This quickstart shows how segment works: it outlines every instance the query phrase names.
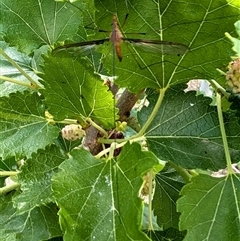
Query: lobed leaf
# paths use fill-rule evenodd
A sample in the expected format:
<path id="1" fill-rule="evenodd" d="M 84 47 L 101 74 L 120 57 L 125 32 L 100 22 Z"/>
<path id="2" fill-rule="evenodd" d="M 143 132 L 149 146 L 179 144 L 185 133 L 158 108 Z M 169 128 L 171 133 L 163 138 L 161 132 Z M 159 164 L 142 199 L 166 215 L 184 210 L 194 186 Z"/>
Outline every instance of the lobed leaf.
<path id="1" fill-rule="evenodd" d="M 47 145 L 53 142 L 54 139 L 58 136 L 59 132 L 59 128 L 55 126 L 49 124 L 45 118 L 45 107 L 42 102 L 42 97 L 39 96 L 38 93 L 28 93 L 30 92 L 19 93 L 9 94 L 11 95 L 8 97 L 2 97 L 0 100 L 0 156 L 4 159 L 15 155 L 16 160 L 26 156 L 30 157 L 32 153 L 37 151 L 39 149 L 43 149 Z"/>
<path id="2" fill-rule="evenodd" d="M 170 43 L 179 43 L 188 46 L 189 51 L 178 56 L 174 51 L 172 55 L 161 55 L 158 50 L 153 53 L 146 48 L 145 52 L 135 44 L 130 43 L 122 44 L 123 59 L 120 63 L 109 48 L 103 51 L 106 57 L 104 63 L 110 74 L 119 76 L 116 82 L 119 86 L 128 88 L 133 92 L 137 92 L 142 89 L 147 87 L 154 88 L 162 88 L 167 86 L 185 82 L 191 79 L 215 79 L 219 74 L 216 69 L 225 67 L 229 61 L 232 54 L 229 50 L 232 44 L 225 38 L 225 32 L 235 33 L 234 23 L 239 19 L 240 9 L 230 6 L 225 0 L 215 1 L 211 1 L 205 0 L 197 3 L 193 0 L 189 1 L 163 1 L 159 2 L 155 1 L 150 1 L 146 4 L 139 0 L 132 3 L 129 1 L 109 1 L 109 4 L 102 4 L 102 1 L 96 1 L 96 6 L 99 10 L 96 16 L 96 21 L 100 29 L 111 30 L 110 25 L 112 21 L 112 14 L 117 13 L 119 24 L 123 31 L 125 38 L 132 38 L 148 40 L 167 41 Z M 127 12 L 128 14 L 128 20 L 124 21 Z M 112 67 L 114 61 L 115 68 Z"/>
<path id="3" fill-rule="evenodd" d="M 51 45 L 57 41 L 62 41 L 71 38 L 77 34 L 78 27 L 82 20 L 82 15 L 80 10 L 85 8 L 86 4 L 82 1 L 77 3 L 77 8 L 67 3 L 61 3 L 54 1 L 48 1 L 22 0 L 24 1 L 14 0 L 9 1 L 2 0 L 1 4 L 2 32 L 5 41 L 12 45 L 16 46 L 23 52 L 28 54 L 42 45 Z"/>
<path id="4" fill-rule="evenodd" d="M 21 169 L 21 172 L 18 176 L 18 181 L 21 185 L 21 190 L 22 192 L 13 199 L 15 207 L 17 207 L 17 214 L 20 214 L 31 211 L 33 209 L 37 206 L 41 206 L 46 205 L 49 203 L 54 202 L 54 198 L 52 194 L 51 184 L 53 175 L 58 172 L 58 166 L 67 158 L 56 146 L 52 145 L 52 146 L 46 148 L 46 150 L 39 150 L 37 153 L 33 154 L 31 159 L 26 160 L 24 164 Z"/>
<path id="5" fill-rule="evenodd" d="M 107 128 L 114 126 L 116 109 L 113 109 L 114 105 L 113 97 L 107 86 L 103 84 L 99 76 L 93 74 L 83 65 L 76 60 L 78 59 L 72 59 L 65 55 L 63 57 L 51 56 L 45 59 L 44 74 L 43 78 L 44 82 L 43 82 L 45 89 L 41 91 L 45 98 L 45 102 L 49 109 L 49 112 L 53 115 L 55 120 L 72 119 L 83 119 L 89 117 L 99 122 Z"/>
<path id="6" fill-rule="evenodd" d="M 192 182 L 184 187 L 181 192 L 182 197 L 178 200 L 178 211 L 182 213 L 180 219 L 180 230 L 188 230 L 187 234 L 184 240 L 188 241 L 206 240 L 210 241 L 215 240 L 223 241 L 228 240 L 237 240 L 240 235 L 239 224 L 240 226 L 240 194 L 239 190 L 240 186 L 240 179 L 239 175 L 229 175 L 223 178 L 215 178 L 205 175 L 200 175 L 192 179 Z"/>
<path id="7" fill-rule="evenodd" d="M 158 163 L 157 159 L 151 152 L 141 151 L 139 144 L 126 144 L 116 162 L 112 160 L 105 162 L 96 159 L 87 152 L 83 150 L 74 150 L 71 154 L 73 157 L 59 167 L 63 170 L 53 178 L 53 189 L 60 209 L 59 213 L 61 225 L 65 231 L 64 240 L 71 240 L 81 239 L 114 240 L 150 240 L 139 230 L 141 221 L 142 202 L 138 196 L 139 190 L 143 182 L 141 176 Z"/>
<path id="8" fill-rule="evenodd" d="M 185 168 L 194 169 L 196 168 L 217 170 L 218 169 L 225 168 L 226 163 L 224 150 L 222 142 L 216 107 L 210 105 L 210 99 L 202 96 L 195 96 L 195 92 L 184 93 L 181 86 L 176 86 L 176 88 L 167 91 L 160 109 L 158 110 L 155 118 L 146 132 L 146 136 L 149 146 L 149 150 L 153 151 L 160 159 L 166 160 L 170 160 L 179 165 Z M 226 129 L 231 157 L 233 162 L 238 160 L 240 156 L 240 131 L 237 119 L 233 117 L 228 117 L 230 118 L 225 120 L 226 124 Z M 150 105 L 142 109 L 139 115 L 140 123 L 145 123 L 151 113 L 158 96 L 154 94 L 149 97 Z"/>
<path id="9" fill-rule="evenodd" d="M 57 212 L 57 208 L 55 204 L 49 204 L 45 206 L 40 207 L 36 207 L 30 211 L 26 213 L 18 216 L 11 200 L 13 195 L 12 193 L 0 197 L 0 211 L 1 209 L 0 221 L 1 227 L 0 232 L 1 240 L 4 241 L 16 240 L 21 241 L 44 240 L 54 237 L 60 236 L 61 232 L 58 220 Z"/>

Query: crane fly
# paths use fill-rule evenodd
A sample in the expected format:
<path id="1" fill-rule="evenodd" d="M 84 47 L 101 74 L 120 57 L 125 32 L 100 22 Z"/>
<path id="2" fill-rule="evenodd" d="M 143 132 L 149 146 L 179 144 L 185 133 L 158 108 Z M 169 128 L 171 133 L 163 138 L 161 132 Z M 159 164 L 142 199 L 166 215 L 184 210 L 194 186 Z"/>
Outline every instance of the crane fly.
<path id="1" fill-rule="evenodd" d="M 164 55 L 173 54 L 180 55 L 185 53 L 188 51 L 188 47 L 186 45 L 179 43 L 166 41 L 156 40 L 149 40 L 130 38 L 125 38 L 122 33 L 118 25 L 117 18 L 116 14 L 114 14 L 112 20 L 112 30 L 110 34 L 109 38 L 88 41 L 68 44 L 63 45 L 58 47 L 53 50 L 54 52 L 57 51 L 75 47 L 94 47 L 94 46 L 102 44 L 106 42 L 112 42 L 113 45 L 117 56 L 119 61 L 121 62 L 123 57 L 122 56 L 121 48 L 122 42 L 128 42 L 132 44 L 134 47 L 134 45 L 140 47 L 143 51 L 148 52 L 152 52 L 156 53 L 158 52 Z"/>

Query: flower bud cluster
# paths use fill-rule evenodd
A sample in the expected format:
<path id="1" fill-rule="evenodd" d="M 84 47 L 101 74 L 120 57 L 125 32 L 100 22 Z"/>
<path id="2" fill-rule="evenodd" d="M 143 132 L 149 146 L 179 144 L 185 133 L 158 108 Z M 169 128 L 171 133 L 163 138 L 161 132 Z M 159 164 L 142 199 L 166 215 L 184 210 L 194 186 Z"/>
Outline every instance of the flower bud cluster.
<path id="1" fill-rule="evenodd" d="M 231 88 L 232 92 L 232 93 L 237 94 L 235 93 L 240 93 L 240 58 L 236 59 L 231 62 L 230 63 L 228 67 L 228 72 L 226 74 L 227 83 L 230 88 Z"/>

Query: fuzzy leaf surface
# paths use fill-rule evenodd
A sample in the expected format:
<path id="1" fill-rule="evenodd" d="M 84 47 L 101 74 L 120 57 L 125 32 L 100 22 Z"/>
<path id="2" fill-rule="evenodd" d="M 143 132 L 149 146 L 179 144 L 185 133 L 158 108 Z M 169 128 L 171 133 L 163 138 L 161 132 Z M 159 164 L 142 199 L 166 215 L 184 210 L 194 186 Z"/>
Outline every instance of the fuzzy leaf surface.
<path id="1" fill-rule="evenodd" d="M 100 240 L 150 240 L 139 230 L 141 221 L 143 204 L 138 196 L 139 190 L 143 182 L 141 176 L 158 163 L 157 159 L 151 152 L 141 151 L 139 144 L 127 144 L 123 149 L 117 161 L 111 160 L 103 162 L 94 158 L 87 152 L 83 150 L 75 150 L 71 153 L 72 158 L 67 161 L 59 167 L 63 170 L 53 178 L 53 188 L 60 210 L 59 212 L 61 225 L 65 231 L 64 239 L 68 241 L 77 239 Z"/>

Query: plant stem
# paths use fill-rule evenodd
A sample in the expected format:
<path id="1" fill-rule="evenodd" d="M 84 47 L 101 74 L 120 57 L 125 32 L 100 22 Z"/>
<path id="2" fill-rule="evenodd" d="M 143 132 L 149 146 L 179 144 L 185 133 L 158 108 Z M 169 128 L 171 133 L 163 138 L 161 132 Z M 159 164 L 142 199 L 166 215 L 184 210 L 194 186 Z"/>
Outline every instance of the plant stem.
<path id="1" fill-rule="evenodd" d="M 137 137 L 141 136 L 145 134 L 145 132 L 149 126 L 152 122 L 156 115 L 162 103 L 165 93 L 168 88 L 168 86 L 166 86 L 166 87 L 159 90 L 159 96 L 157 101 L 151 114 L 146 122 L 141 129 L 138 134 L 135 135 L 135 137 Z"/>
<path id="2" fill-rule="evenodd" d="M 61 121 L 53 121 L 53 123 L 64 124 L 79 124 L 78 121 L 79 120 L 73 119 L 65 119 Z"/>
<path id="3" fill-rule="evenodd" d="M 106 139 L 108 136 L 107 132 L 102 128 L 94 122 L 89 118 L 87 118 L 86 121 L 88 122 L 103 134 Z"/>
<path id="4" fill-rule="evenodd" d="M 18 69 L 19 72 L 29 80 L 30 84 L 32 89 L 36 89 L 40 88 L 36 82 L 22 69 L 11 57 L 4 52 L 2 48 L 0 48 L 0 54 L 2 54 L 8 61 L 9 62 L 17 69 Z"/>
<path id="5" fill-rule="evenodd" d="M 213 80 L 208 80 L 213 87 L 216 91 L 217 92 L 221 92 L 224 96 L 229 97 L 230 94 L 226 92 L 226 90 L 214 80 L 212 79 Z"/>
<path id="6" fill-rule="evenodd" d="M 218 116 L 220 127 L 221 134 L 223 143 L 224 150 L 226 159 L 228 172 L 229 174 L 233 174 L 234 172 L 234 171 L 231 164 L 231 159 L 229 151 L 227 139 L 224 124 L 222 112 L 221 101 L 221 94 L 218 92 L 216 92 L 217 110 Z"/>
<path id="7" fill-rule="evenodd" d="M 16 182 L 17 183 L 14 183 L 10 185 L 0 188 L 0 195 L 6 194 L 7 193 L 20 187 L 20 184 Z"/>
<path id="8" fill-rule="evenodd" d="M 115 142 L 114 145 L 115 145 L 114 148 L 116 149 L 124 146 L 127 142 L 128 140 L 130 143 L 130 144 L 134 142 L 143 141 L 145 140 L 145 137 L 143 136 L 136 138 L 130 140 L 129 141 L 129 137 L 127 141 L 127 139 L 119 139 L 113 140 L 115 139 L 108 140 L 112 142 L 107 142 L 105 143 L 112 144 L 114 142 Z M 94 157 L 98 159 L 99 159 L 103 156 L 110 152 L 112 147 L 108 147 L 110 148 L 107 148 L 100 152 L 96 155 Z M 119 143 L 114 141 L 116 141 L 117 140 L 123 140 L 124 142 Z M 104 143 L 106 142 L 102 142 L 100 143 Z M 108 141 L 107 139 L 106 141 Z M 117 143 L 119 144 L 116 144 Z"/>
<path id="9" fill-rule="evenodd" d="M 186 169 L 182 168 L 182 167 L 177 165 L 171 161 L 169 161 L 169 164 L 182 176 L 186 183 L 189 183 L 192 176 L 188 173 Z"/>
<path id="10" fill-rule="evenodd" d="M 148 196 L 149 200 L 148 217 L 149 220 L 147 221 L 149 221 L 148 230 L 154 230 L 153 225 L 152 219 L 153 221 L 152 212 L 152 200 L 153 184 L 154 174 L 153 170 L 150 170 L 148 174 L 146 174 L 150 176 L 148 176 L 149 180 L 148 178 L 149 184 L 149 192 Z"/>
<path id="11" fill-rule="evenodd" d="M 20 172 L 18 171 L 0 171 L 0 177 L 3 176 L 15 176 Z"/>
<path id="12" fill-rule="evenodd" d="M 36 89 L 30 84 L 19 80 L 14 79 L 4 76 L 0 76 L 0 78 L 1 80 L 10 82 L 16 84 L 23 86 L 25 86 L 32 89 Z"/>
<path id="13" fill-rule="evenodd" d="M 159 90 L 159 96 L 157 101 L 152 112 L 147 121 L 136 135 L 130 137 L 126 139 L 115 139 L 114 141 L 117 141 L 115 142 L 120 143 L 133 140 L 136 139 L 141 138 L 141 136 L 143 136 L 146 130 L 149 126 L 155 117 L 162 103 L 165 93 L 168 88 L 168 86 L 167 86 L 164 88 Z M 97 140 L 101 143 L 107 144 L 111 144 L 113 141 L 113 140 L 106 139 L 102 138 L 100 138 Z"/>

